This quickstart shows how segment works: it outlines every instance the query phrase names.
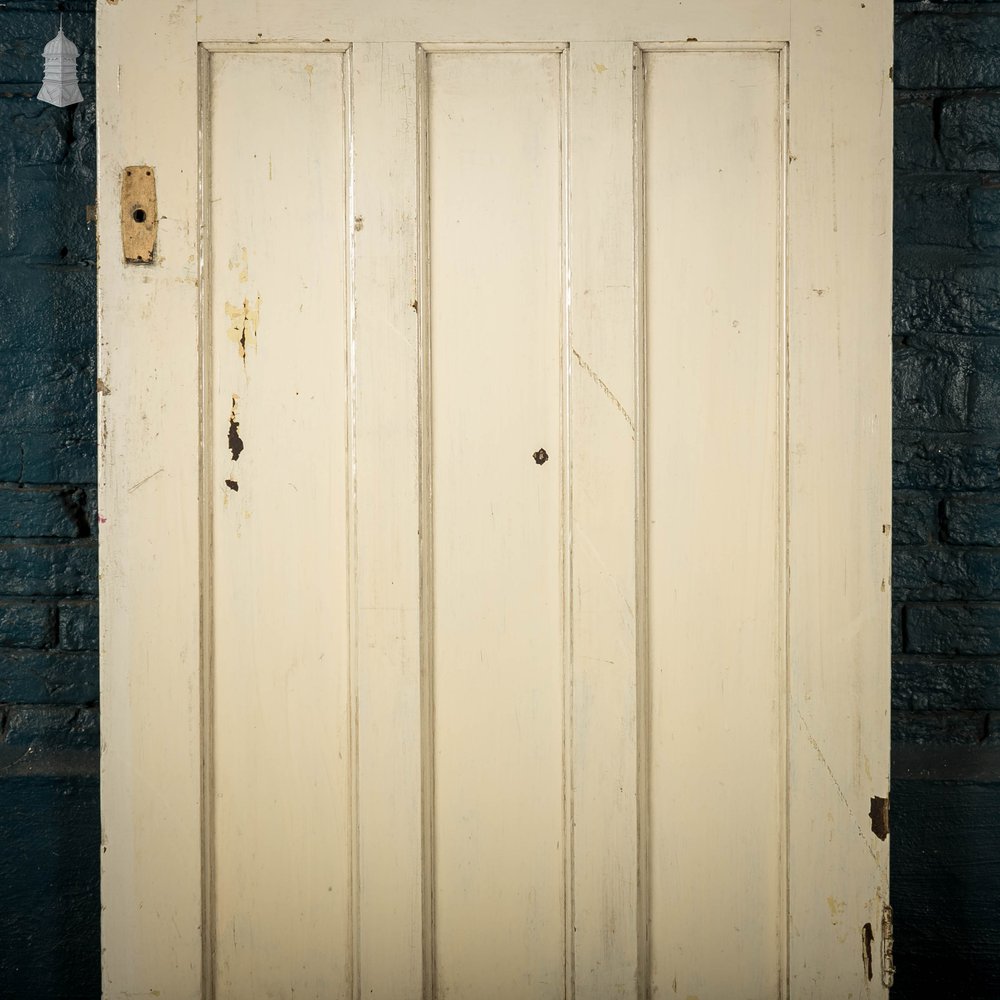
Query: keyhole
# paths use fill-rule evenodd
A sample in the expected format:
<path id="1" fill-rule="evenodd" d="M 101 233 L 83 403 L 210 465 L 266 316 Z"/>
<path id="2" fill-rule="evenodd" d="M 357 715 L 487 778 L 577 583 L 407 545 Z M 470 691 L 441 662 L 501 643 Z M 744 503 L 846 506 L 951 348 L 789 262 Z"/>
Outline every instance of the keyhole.
<path id="1" fill-rule="evenodd" d="M 146 221 L 146 213 L 144 209 L 138 208 L 133 211 L 132 216 L 133 220 L 137 223 L 142 223 Z"/>
<path id="2" fill-rule="evenodd" d="M 544 448 L 541 448 L 532 455 L 537 465 L 542 465 L 550 458 Z"/>

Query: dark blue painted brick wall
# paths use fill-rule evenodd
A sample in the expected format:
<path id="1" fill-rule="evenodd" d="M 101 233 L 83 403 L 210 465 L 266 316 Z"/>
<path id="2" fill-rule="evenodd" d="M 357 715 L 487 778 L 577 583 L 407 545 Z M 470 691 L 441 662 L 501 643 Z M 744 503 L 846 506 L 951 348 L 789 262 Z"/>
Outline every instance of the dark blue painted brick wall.
<path id="1" fill-rule="evenodd" d="M 997 998 L 1000 994 L 1000 731 L 993 721 L 1000 695 L 1000 4 L 923 1 L 896 4 L 894 399 L 894 593 L 892 854 L 891 887 L 896 916 L 897 1000 L 927 997 Z"/>
<path id="2" fill-rule="evenodd" d="M 1000 771 L 992 714 L 1000 702 L 1000 3 L 897 3 L 895 382 L 894 756 L 892 874 L 897 927 L 898 998 L 1000 996 Z M 0 0 L 0 534 L 0 996 L 6 1000 L 89 999 L 98 997 L 98 883 L 95 438 L 94 399 L 95 311 L 94 238 L 88 208 L 94 202 L 93 0 Z M 54 32 L 60 8 L 67 32 L 79 45 L 84 106 L 61 110 L 36 103 L 41 48 Z M 946 777 L 956 760 L 958 780 Z"/>
<path id="3" fill-rule="evenodd" d="M 99 995 L 99 815 L 97 795 L 97 579 L 95 421 L 95 248 L 93 218 L 95 159 L 93 0 L 0 0 L 0 831 L 0 998 L 7 1000 L 95 1000 Z M 42 47 L 56 32 L 61 9 L 66 32 L 81 49 L 79 68 L 85 104 L 57 110 L 33 99 L 40 81 Z"/>

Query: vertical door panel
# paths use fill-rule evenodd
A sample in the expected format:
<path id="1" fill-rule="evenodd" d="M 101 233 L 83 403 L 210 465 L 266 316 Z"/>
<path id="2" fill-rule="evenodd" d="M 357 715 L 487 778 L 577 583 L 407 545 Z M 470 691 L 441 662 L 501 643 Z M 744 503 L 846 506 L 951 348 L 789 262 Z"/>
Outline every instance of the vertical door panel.
<path id="1" fill-rule="evenodd" d="M 427 55 L 427 176 L 429 227 L 431 494 L 433 510 L 433 698 L 436 969 L 440 997 L 551 998 L 563 996 L 564 877 L 563 792 L 563 462 L 561 414 L 564 321 L 561 57 L 555 52 L 432 52 Z"/>
<path id="2" fill-rule="evenodd" d="M 773 51 L 665 52 L 646 52 L 645 113 L 648 579 L 650 702 L 650 801 L 652 968 L 653 990 L 706 997 L 777 997 L 782 927 L 784 612 L 783 358 L 779 56 Z"/>
<path id="3" fill-rule="evenodd" d="M 211 454 L 204 487 L 211 509 L 211 675 L 212 815 L 216 976 L 219 999 L 289 995 L 320 999 L 349 995 L 352 845 L 347 496 L 347 310 L 345 129 L 343 55 L 316 51 L 299 53 L 214 53 L 210 60 L 209 158 L 210 406 L 206 433 Z"/>

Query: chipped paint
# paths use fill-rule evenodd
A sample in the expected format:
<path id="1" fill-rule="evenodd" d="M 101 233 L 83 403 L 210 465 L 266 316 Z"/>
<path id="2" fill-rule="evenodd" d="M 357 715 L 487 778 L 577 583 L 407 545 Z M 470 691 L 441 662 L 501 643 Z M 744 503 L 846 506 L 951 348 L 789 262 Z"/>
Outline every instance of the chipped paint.
<path id="1" fill-rule="evenodd" d="M 252 305 L 249 299 L 245 297 L 241 305 L 234 305 L 227 301 L 225 305 L 225 310 L 230 322 L 227 332 L 228 338 L 238 346 L 241 358 L 245 365 L 248 343 L 252 345 L 256 352 L 257 346 L 257 335 L 259 320 L 261 298 L 257 295 Z"/>
<path id="2" fill-rule="evenodd" d="M 870 801 L 871 805 L 869 814 L 871 821 L 872 832 L 882 841 L 886 840 L 889 833 L 889 802 L 888 798 L 873 796 Z"/>
<path id="3" fill-rule="evenodd" d="M 240 424 L 237 418 L 237 411 L 238 397 L 235 393 L 232 397 L 232 405 L 229 422 L 228 439 L 228 445 L 234 462 L 238 460 L 244 448 L 244 443 L 239 433 L 239 428 Z"/>
<path id="4" fill-rule="evenodd" d="M 874 935 L 871 923 L 866 921 L 862 929 L 863 955 L 863 960 L 866 977 L 870 982 L 873 978 L 872 949 L 872 943 L 874 939 Z"/>
<path id="5" fill-rule="evenodd" d="M 894 960 L 894 939 L 893 916 L 892 908 L 888 903 L 883 904 L 881 932 L 882 930 L 882 984 L 887 989 L 891 988 L 894 984 L 895 969 Z"/>

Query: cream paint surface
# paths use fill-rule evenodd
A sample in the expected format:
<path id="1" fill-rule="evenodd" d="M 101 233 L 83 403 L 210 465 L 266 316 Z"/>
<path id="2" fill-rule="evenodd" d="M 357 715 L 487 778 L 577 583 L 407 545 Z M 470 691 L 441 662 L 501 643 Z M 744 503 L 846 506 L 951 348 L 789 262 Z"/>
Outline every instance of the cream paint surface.
<path id="1" fill-rule="evenodd" d="M 211 639 L 210 682 L 213 900 L 216 995 L 220 1000 L 279 995 L 350 996 L 353 826 L 348 521 L 347 295 L 344 58 L 340 53 L 220 53 L 210 56 L 207 201 L 210 207 L 210 459 L 205 482 L 211 510 Z"/>
<path id="2" fill-rule="evenodd" d="M 644 104 L 645 149 L 648 592 L 650 699 L 650 876 L 653 989 L 707 997 L 776 996 L 780 988 L 784 763 L 784 368 L 781 72 L 778 51 L 744 52 L 647 52 Z"/>
<path id="3" fill-rule="evenodd" d="M 116 204 L 122 165 L 148 162 L 157 172 L 159 227 L 153 263 L 124 265 L 116 211 L 100 211 L 101 475 L 103 922 L 104 996 L 234 997 L 523 998 L 677 995 L 809 998 L 885 997 L 877 962 L 889 856 L 865 816 L 888 782 L 889 216 L 891 3 L 769 0 L 480 3 L 316 0 L 129 0 L 99 7 L 100 204 Z M 868 980 L 861 941 L 870 922 L 876 963 Z"/>
<path id="4" fill-rule="evenodd" d="M 564 995 L 564 902 L 562 553 L 563 549 L 562 424 L 565 276 L 562 258 L 561 58 L 557 53 L 430 53 L 427 57 L 427 178 L 429 211 L 430 377 L 432 426 L 433 626 L 434 905 L 439 996 L 443 997 L 554 998 Z M 541 465 L 532 456 L 542 450 L 550 457 Z"/>

